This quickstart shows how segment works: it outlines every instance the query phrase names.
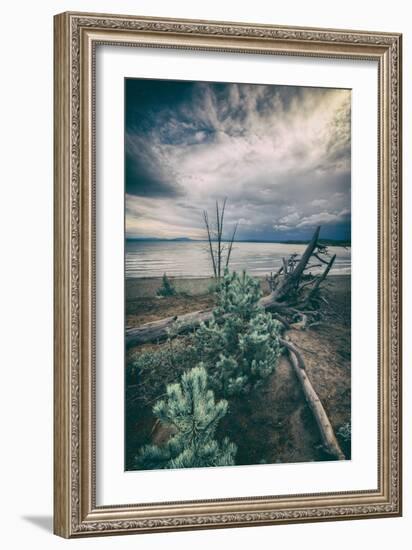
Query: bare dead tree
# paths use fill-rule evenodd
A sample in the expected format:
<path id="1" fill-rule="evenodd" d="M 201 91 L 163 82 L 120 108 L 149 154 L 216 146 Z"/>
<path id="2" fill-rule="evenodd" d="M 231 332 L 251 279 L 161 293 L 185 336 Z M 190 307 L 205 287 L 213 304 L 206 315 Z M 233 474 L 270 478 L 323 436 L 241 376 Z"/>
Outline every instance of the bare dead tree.
<path id="1" fill-rule="evenodd" d="M 294 254 L 282 259 L 282 264 L 276 273 L 268 278 L 270 293 L 260 299 L 259 303 L 284 325 L 285 330 L 298 329 L 303 330 L 320 322 L 313 322 L 313 312 L 319 315 L 320 299 L 319 292 L 322 283 L 329 274 L 337 255 L 330 257 L 327 247 L 319 243 L 320 228 L 318 226 L 302 255 Z M 338 443 L 332 425 L 308 375 L 303 357 L 296 345 L 284 333 L 281 343 L 287 352 L 291 364 L 304 393 L 305 398 L 316 420 L 325 450 L 335 459 L 344 460 L 345 456 Z M 174 336 L 190 332 L 195 329 L 203 322 L 210 320 L 213 315 L 211 310 L 201 310 L 151 322 L 136 328 L 126 329 L 126 346 L 162 340 L 169 334 L 172 326 Z M 228 249 L 223 246 L 223 227 L 226 198 L 221 209 L 216 201 L 216 230 L 214 239 L 207 212 L 202 213 L 208 237 L 209 249 L 215 278 L 219 279 L 221 275 L 224 251 L 226 251 L 226 267 L 228 264 L 237 228 L 236 224 Z M 325 266 L 321 273 L 313 274 L 311 269 Z M 299 321 L 295 322 L 297 316 Z"/>
<path id="2" fill-rule="evenodd" d="M 278 278 L 282 272 L 284 268 L 283 264 L 278 270 L 276 273 L 271 272 L 269 276 L 265 276 L 268 283 L 270 291 L 272 292 L 276 287 Z"/>
<path id="3" fill-rule="evenodd" d="M 209 221 L 208 214 L 206 210 L 203 211 L 203 215 L 204 223 L 206 228 L 209 246 L 210 253 L 212 264 L 213 269 L 214 277 L 217 278 L 217 274 L 215 256 L 212 244 L 212 239 L 210 226 Z"/>
<path id="4" fill-rule="evenodd" d="M 270 293 L 260 299 L 260 305 L 284 321 L 285 326 L 293 324 L 295 328 L 305 329 L 314 322 L 318 323 L 321 318 L 321 298 L 320 294 L 321 285 L 327 276 L 335 261 L 336 255 L 330 257 L 327 247 L 318 243 L 320 226 L 315 231 L 311 239 L 302 255 L 293 254 L 288 258 L 283 258 L 283 264 L 269 280 L 270 288 Z M 183 334 L 195 329 L 199 326 L 200 322 L 205 322 L 212 318 L 212 310 L 202 310 L 155 321 L 136 327 L 126 329 L 126 346 L 141 344 L 166 338 L 170 327 L 176 327 L 175 334 Z M 212 239 L 208 239 L 211 250 L 212 265 L 216 267 L 216 277 L 219 276 L 215 243 Z M 320 274 L 313 274 L 311 270 L 316 264 L 311 263 L 313 258 L 326 267 Z M 209 229 L 207 212 L 204 216 L 206 229 Z M 223 218 L 219 216 L 219 227 L 223 227 Z"/>
<path id="5" fill-rule="evenodd" d="M 276 284 L 271 293 L 271 300 L 282 303 L 285 302 L 296 309 L 302 309 L 308 306 L 315 296 L 321 284 L 327 276 L 335 261 L 336 255 L 330 257 L 327 247 L 319 243 L 320 225 L 315 231 L 310 242 L 301 256 L 295 253 L 289 256 L 289 258 L 283 258 L 283 269 L 279 277 L 276 278 Z M 326 266 L 323 272 L 317 275 L 313 275 L 311 269 Z M 315 263 L 311 262 L 314 257 L 316 259 Z"/>
<path id="6" fill-rule="evenodd" d="M 226 198 L 225 198 L 222 206 L 221 213 L 219 213 L 219 205 L 217 200 L 216 203 L 216 212 L 217 234 L 217 253 L 218 275 L 219 280 L 221 276 L 221 270 L 222 248 L 222 238 L 223 222 L 224 212 L 226 204 Z"/>
<path id="7" fill-rule="evenodd" d="M 223 274 L 224 267 L 228 268 L 234 241 L 238 227 L 238 222 L 235 226 L 230 240 L 228 245 L 225 244 L 224 237 L 224 217 L 226 208 L 227 198 L 225 198 L 221 206 L 216 200 L 215 211 L 216 220 L 214 224 L 210 224 L 208 213 L 205 209 L 203 212 L 203 219 L 207 235 L 208 245 L 208 250 L 211 260 L 213 270 L 214 278 L 219 281 Z"/>
<path id="8" fill-rule="evenodd" d="M 234 240 L 235 238 L 238 226 L 238 221 L 235 225 L 232 235 L 229 245 L 227 254 L 226 258 L 226 262 L 225 267 L 228 268 L 231 254 Z"/>

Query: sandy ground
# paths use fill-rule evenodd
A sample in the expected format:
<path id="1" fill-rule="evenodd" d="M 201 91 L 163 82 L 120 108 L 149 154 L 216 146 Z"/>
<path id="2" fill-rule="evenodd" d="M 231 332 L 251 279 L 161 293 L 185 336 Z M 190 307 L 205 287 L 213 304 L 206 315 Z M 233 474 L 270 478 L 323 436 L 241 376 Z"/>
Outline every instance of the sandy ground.
<path id="1" fill-rule="evenodd" d="M 288 360 L 282 357 L 275 372 L 268 380 L 264 388 L 252 392 L 246 397 L 230 399 L 228 413 L 219 426 L 217 434 L 218 439 L 226 435 L 238 445 L 236 464 L 277 463 L 325 460 L 329 459 L 322 446 L 315 421 L 306 403 L 299 383 Z M 351 408 L 350 318 L 351 312 L 350 276 L 334 276 L 325 281 L 323 292 L 326 301 L 322 309 L 323 323 L 305 331 L 289 330 L 287 335 L 299 347 L 306 364 L 308 375 L 325 408 L 335 430 L 350 420 Z M 160 279 L 128 279 L 126 283 L 126 322 L 128 326 L 136 326 L 157 319 L 213 306 L 214 296 L 208 291 L 211 281 L 207 279 L 178 279 L 174 281 L 175 288 L 184 294 L 166 298 L 156 298 L 156 291 L 160 284 Z M 153 430 L 155 420 L 149 407 L 135 406 L 128 409 L 126 461 L 129 465 L 131 459 L 141 445 L 153 441 L 160 443 L 169 435 L 158 429 Z M 128 349 L 126 369 L 134 356 L 150 346 Z M 340 440 L 345 456 L 350 459 L 351 445 Z M 266 281 L 262 281 L 262 290 L 267 293 Z"/>

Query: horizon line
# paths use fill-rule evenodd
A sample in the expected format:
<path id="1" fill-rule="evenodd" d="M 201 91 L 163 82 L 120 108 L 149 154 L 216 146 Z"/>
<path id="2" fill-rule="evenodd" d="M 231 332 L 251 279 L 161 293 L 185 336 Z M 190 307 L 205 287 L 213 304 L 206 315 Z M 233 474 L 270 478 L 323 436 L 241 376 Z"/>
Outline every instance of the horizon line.
<path id="1" fill-rule="evenodd" d="M 125 236 L 125 240 L 134 241 L 151 241 L 174 242 L 178 241 L 201 242 L 209 242 L 208 239 L 198 239 L 187 237 L 141 237 Z M 233 241 L 233 244 L 242 242 L 259 243 L 274 243 L 283 244 L 306 243 L 310 241 L 310 238 L 306 239 L 295 239 L 291 238 L 283 240 L 275 239 L 277 240 L 253 239 L 237 239 Z M 326 241 L 340 243 L 347 243 L 351 244 L 351 239 L 340 239 L 323 237 L 325 238 L 319 238 L 319 241 Z M 222 239 L 221 242 L 230 243 L 232 239 Z M 218 239 L 212 239 L 212 242 L 218 242 Z"/>

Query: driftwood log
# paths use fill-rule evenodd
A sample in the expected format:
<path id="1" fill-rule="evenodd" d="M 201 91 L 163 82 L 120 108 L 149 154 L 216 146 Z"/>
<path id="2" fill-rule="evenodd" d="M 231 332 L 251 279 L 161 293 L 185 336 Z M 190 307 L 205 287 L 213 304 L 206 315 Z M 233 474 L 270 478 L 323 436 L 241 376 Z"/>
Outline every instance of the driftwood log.
<path id="1" fill-rule="evenodd" d="M 320 228 L 318 226 L 301 257 L 296 254 L 291 255 L 289 259 L 283 258 L 283 264 L 274 277 L 270 279 L 271 292 L 260 299 L 260 305 L 267 310 L 272 311 L 277 318 L 282 320 L 285 326 L 289 326 L 285 316 L 305 318 L 304 310 L 315 296 L 334 263 L 336 255 L 329 260 L 326 246 L 318 244 Z M 169 329 L 173 328 L 174 334 L 183 334 L 195 329 L 202 323 L 212 319 L 212 310 L 200 310 L 177 316 L 173 316 L 134 327 L 126 328 L 126 347 L 167 339 Z M 321 264 L 325 264 L 324 272 L 314 277 L 310 271 L 310 269 Z M 316 258 L 317 264 L 310 264 L 311 258 Z"/>
<path id="2" fill-rule="evenodd" d="M 126 346 L 136 345 L 163 340 L 167 338 L 169 329 L 173 328 L 175 334 L 184 334 L 199 326 L 201 322 L 206 322 L 212 318 L 212 310 L 201 310 L 177 316 L 173 316 L 147 323 L 135 328 L 126 328 Z"/>
<path id="3" fill-rule="evenodd" d="M 293 253 L 288 259 L 283 258 L 282 265 L 275 275 L 268 280 L 271 291 L 268 295 L 261 298 L 259 302 L 264 309 L 272 311 L 273 316 L 281 321 L 285 328 L 307 328 L 308 315 L 305 310 L 316 297 L 320 286 L 327 276 L 334 263 L 336 255 L 328 258 L 327 248 L 319 243 L 320 228 L 318 226 L 301 257 Z M 303 359 L 297 347 L 288 340 L 282 338 L 281 343 L 288 351 L 289 359 L 300 383 L 307 402 L 316 420 L 324 446 L 329 455 L 339 460 L 344 460 L 345 456 L 340 447 L 331 424 L 323 406 L 308 377 Z M 206 322 L 211 319 L 213 315 L 212 310 L 201 310 L 177 316 L 173 316 L 134 327 L 126 329 L 126 346 L 129 346 L 164 340 L 172 329 L 174 335 L 187 333 L 197 328 L 202 322 Z M 315 277 L 309 270 L 324 264 L 326 266 L 323 272 Z M 300 322 L 292 324 L 285 318 L 287 316 L 293 318 L 300 317 Z M 309 263 L 314 258 L 319 263 Z"/>
<path id="4" fill-rule="evenodd" d="M 316 420 L 321 436 L 323 444 L 327 452 L 333 457 L 339 460 L 345 460 L 345 456 L 340 447 L 335 435 L 333 428 L 320 399 L 315 391 L 307 374 L 304 361 L 298 349 L 294 344 L 287 340 L 281 338 L 281 343 L 288 351 L 290 361 L 292 365 L 303 390 L 306 400 Z"/>

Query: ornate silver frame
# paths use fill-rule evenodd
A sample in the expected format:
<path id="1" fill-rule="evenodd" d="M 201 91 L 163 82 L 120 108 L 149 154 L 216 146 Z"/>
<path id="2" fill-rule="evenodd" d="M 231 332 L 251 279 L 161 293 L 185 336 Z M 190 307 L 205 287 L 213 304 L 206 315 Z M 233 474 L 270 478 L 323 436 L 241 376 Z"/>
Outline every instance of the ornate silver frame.
<path id="1" fill-rule="evenodd" d="M 261 525 L 284 523 L 394 516 L 401 515 L 401 39 L 401 34 L 271 26 L 221 22 L 181 20 L 97 14 L 65 13 L 55 16 L 55 277 L 54 464 L 54 532 L 64 537 Z M 229 499 L 127 506 L 96 506 L 94 427 L 94 324 L 95 308 L 94 285 L 95 261 L 94 197 L 95 193 L 94 158 L 94 55 L 96 44 L 110 44 L 222 51 L 243 54 L 293 55 L 375 60 L 378 64 L 379 134 L 378 138 L 379 224 L 379 415 L 379 488 L 372 491 Z"/>

